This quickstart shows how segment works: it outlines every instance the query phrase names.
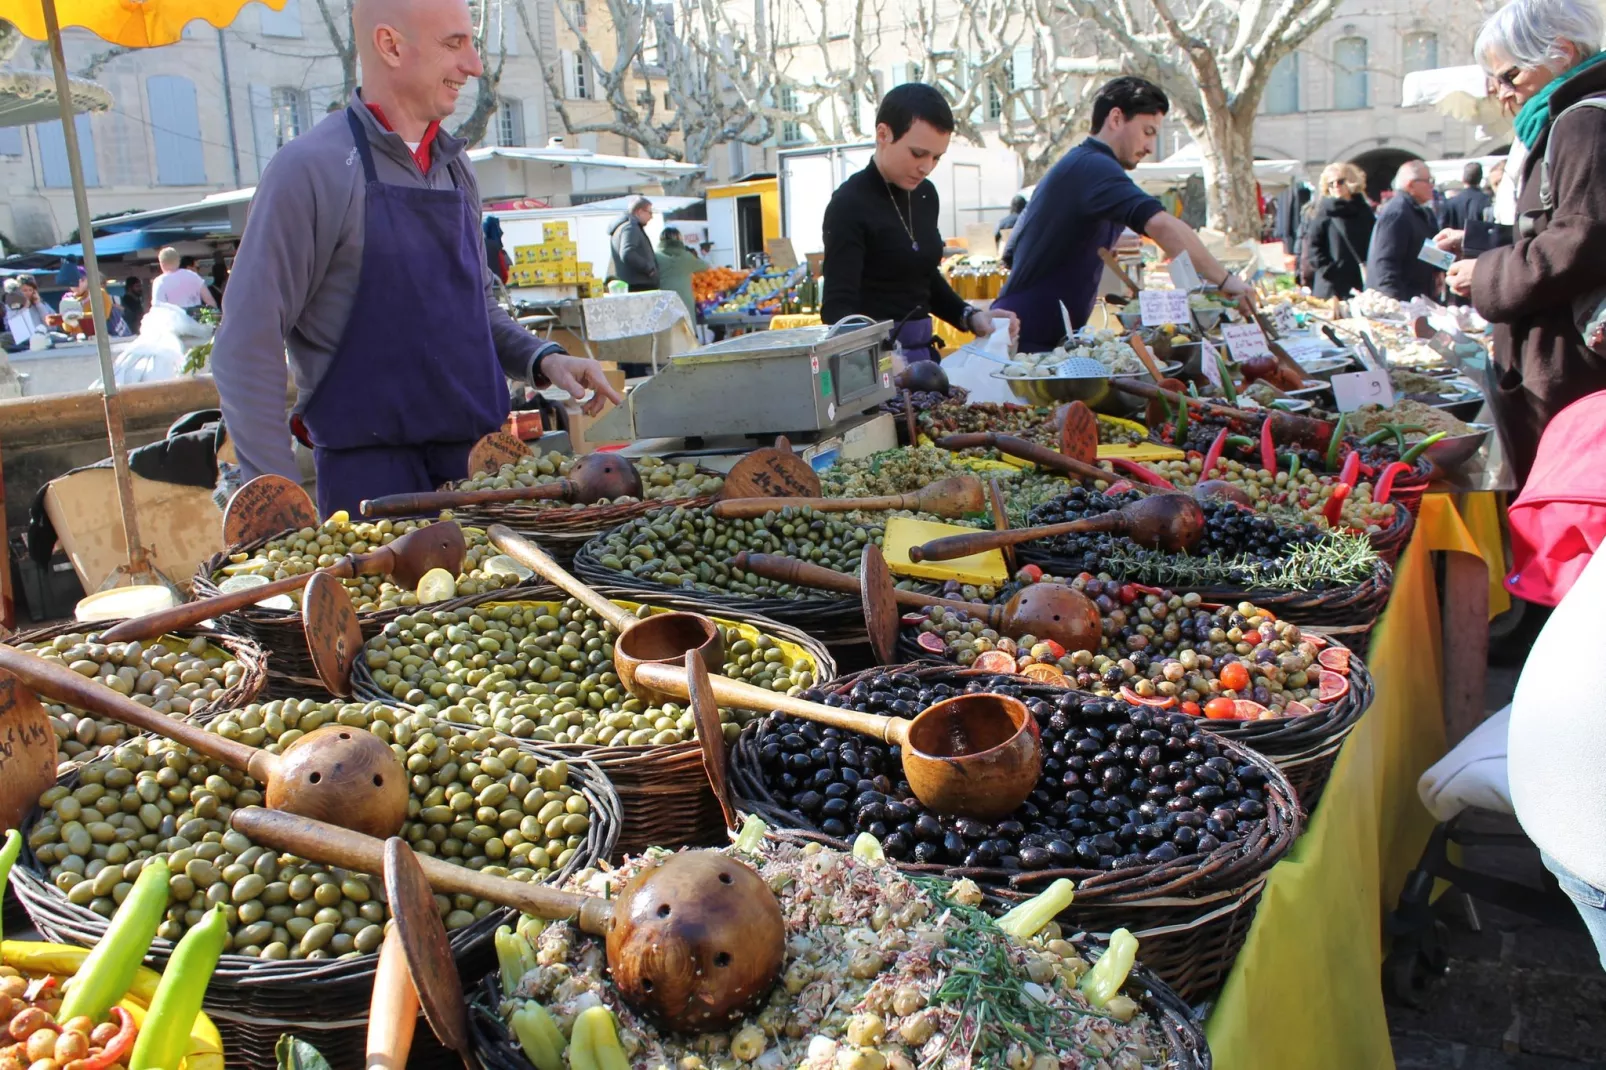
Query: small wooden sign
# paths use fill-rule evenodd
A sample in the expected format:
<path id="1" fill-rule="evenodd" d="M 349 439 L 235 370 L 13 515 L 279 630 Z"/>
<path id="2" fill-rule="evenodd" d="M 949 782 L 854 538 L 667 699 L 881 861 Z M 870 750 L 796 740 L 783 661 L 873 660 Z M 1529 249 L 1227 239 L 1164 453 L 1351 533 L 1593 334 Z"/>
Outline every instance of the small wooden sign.
<path id="1" fill-rule="evenodd" d="M 702 748 L 703 764 L 713 793 L 720 806 L 727 828 L 734 832 L 740 829 L 740 820 L 733 801 L 728 779 L 726 746 L 718 709 L 707 667 L 697 650 L 689 650 L 685 657 L 688 698 L 696 722 L 698 738 Z"/>
<path id="2" fill-rule="evenodd" d="M 497 430 L 483 437 L 472 448 L 468 456 L 467 475 L 473 477 L 484 474 L 495 475 L 504 464 L 516 465 L 521 459 L 530 455 L 532 451 L 524 442 L 505 431 Z"/>
<path id="3" fill-rule="evenodd" d="M 288 530 L 319 527 L 319 518 L 313 501 L 299 484 L 283 476 L 269 474 L 260 476 L 246 483 L 230 500 L 224 512 L 223 523 L 223 542 L 226 547 L 235 547 L 261 540 Z"/>
<path id="4" fill-rule="evenodd" d="M 302 607 L 304 636 L 317 675 L 327 690 L 340 697 L 350 697 L 353 693 L 351 678 L 353 668 L 363 649 L 363 640 L 355 611 L 349 596 L 340 581 L 333 576 L 321 572 L 313 575 L 303 592 Z"/>
<path id="5" fill-rule="evenodd" d="M 19 828 L 36 805 L 41 794 L 51 788 L 56 780 L 56 737 L 46 712 L 35 693 L 8 673 L 0 671 L 0 828 Z"/>
<path id="6" fill-rule="evenodd" d="M 466 1065 L 470 1051 L 466 1006 L 459 976 L 430 884 L 410 845 L 401 837 L 391 837 L 384 845 L 384 885 L 404 950 L 407 968 L 427 1022 L 444 1046 L 464 1056 Z"/>
<path id="7" fill-rule="evenodd" d="M 1061 410 L 1061 454 L 1091 465 L 1096 460 L 1098 445 L 1098 426 L 1097 417 L 1087 405 L 1080 401 L 1072 401 Z"/>
<path id="8" fill-rule="evenodd" d="M 775 446 L 754 450 L 735 463 L 726 477 L 720 495 L 721 499 L 763 497 L 821 497 L 821 481 L 811 466 L 794 452 L 787 437 L 777 437 Z"/>
<path id="9" fill-rule="evenodd" d="M 901 621 L 901 615 L 894 593 L 894 581 L 881 549 L 872 543 L 866 545 L 861 558 L 859 584 L 870 644 L 879 664 L 886 665 L 896 663 L 896 647 Z"/>
<path id="10" fill-rule="evenodd" d="M 797 267 L 798 261 L 794 246 L 789 238 L 781 237 L 766 240 L 765 250 L 775 271 L 788 272 Z"/>

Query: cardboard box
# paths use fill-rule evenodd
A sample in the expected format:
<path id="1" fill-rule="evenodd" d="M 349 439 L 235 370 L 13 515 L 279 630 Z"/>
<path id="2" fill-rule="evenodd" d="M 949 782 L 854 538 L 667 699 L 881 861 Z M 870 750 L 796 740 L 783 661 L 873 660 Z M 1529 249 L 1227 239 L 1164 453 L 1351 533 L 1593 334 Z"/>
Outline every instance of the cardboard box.
<path id="1" fill-rule="evenodd" d="M 525 245 L 515 247 L 514 252 L 514 264 L 520 264 L 534 263 L 536 257 L 536 246 Z"/>
<path id="2" fill-rule="evenodd" d="M 569 224 L 565 221 L 547 221 L 543 227 L 543 234 L 545 241 L 550 242 L 555 240 L 566 241 L 569 237 Z"/>
<path id="3" fill-rule="evenodd" d="M 582 281 L 595 278 L 595 273 L 592 262 L 582 262 L 576 261 L 576 267 L 577 273 Z"/>
<path id="4" fill-rule="evenodd" d="M 561 282 L 564 284 L 577 284 L 581 281 L 573 267 L 566 267 L 561 270 Z"/>

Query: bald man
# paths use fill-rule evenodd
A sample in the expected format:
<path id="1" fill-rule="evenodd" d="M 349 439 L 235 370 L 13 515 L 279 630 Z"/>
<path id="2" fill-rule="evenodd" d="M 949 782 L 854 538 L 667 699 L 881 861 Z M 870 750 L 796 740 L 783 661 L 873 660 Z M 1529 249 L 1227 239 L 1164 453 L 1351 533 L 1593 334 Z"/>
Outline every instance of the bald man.
<path id="1" fill-rule="evenodd" d="M 291 434 L 314 450 L 319 512 L 356 511 L 362 498 L 428 490 L 466 475 L 467 454 L 477 439 L 501 426 L 509 412 L 508 378 L 563 387 L 592 413 L 622 400 L 594 361 L 572 356 L 519 328 L 496 303 L 485 258 L 477 184 L 462 141 L 440 129 L 466 83 L 483 72 L 465 0 L 358 0 L 353 17 L 364 83 L 346 106 L 279 151 L 260 177 L 234 267 L 211 360 L 228 430 L 246 475 L 298 475 Z M 286 354 L 299 397 L 287 430 L 283 407 Z"/>

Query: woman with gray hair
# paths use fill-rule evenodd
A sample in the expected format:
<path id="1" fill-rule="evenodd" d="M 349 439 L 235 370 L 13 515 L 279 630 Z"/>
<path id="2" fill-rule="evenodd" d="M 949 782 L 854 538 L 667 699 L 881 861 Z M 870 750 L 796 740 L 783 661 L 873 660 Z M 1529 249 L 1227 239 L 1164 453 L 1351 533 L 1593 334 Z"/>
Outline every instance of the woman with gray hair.
<path id="1" fill-rule="evenodd" d="M 1454 263 L 1446 279 L 1453 292 L 1471 297 L 1474 306 L 1494 327 L 1492 406 L 1508 456 L 1521 480 L 1527 479 L 1542 432 L 1553 415 L 1575 400 L 1606 387 L 1606 352 L 1593 351 L 1584 339 L 1576 310 L 1606 286 L 1606 185 L 1594 171 L 1606 154 L 1606 55 L 1600 48 L 1606 22 L 1594 0 L 1516 0 L 1488 19 L 1475 44 L 1476 56 L 1494 80 L 1501 103 L 1514 112 L 1516 142 L 1507 172 L 1517 175 L 1517 222 L 1515 242 Z M 1462 233 L 1452 230 L 1439 235 L 1440 246 L 1460 252 Z"/>

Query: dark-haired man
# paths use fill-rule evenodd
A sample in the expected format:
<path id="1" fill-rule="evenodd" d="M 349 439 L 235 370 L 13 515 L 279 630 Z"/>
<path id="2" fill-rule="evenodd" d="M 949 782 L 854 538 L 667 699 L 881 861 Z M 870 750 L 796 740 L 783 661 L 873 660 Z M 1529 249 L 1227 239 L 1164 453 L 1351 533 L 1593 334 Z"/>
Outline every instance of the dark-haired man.
<path id="1" fill-rule="evenodd" d="M 1474 161 L 1464 165 L 1462 177 L 1464 188 L 1447 197 L 1437 214 L 1439 228 L 1465 231 L 1469 222 L 1484 220 L 1484 211 L 1493 205 L 1490 197 L 1483 189 L 1483 169 L 1480 162 Z"/>
<path id="2" fill-rule="evenodd" d="M 911 359 L 933 359 L 931 315 L 982 337 L 991 333 L 1000 320 L 1014 320 L 968 306 L 949 285 L 939 269 L 945 243 L 937 227 L 938 195 L 928 177 L 948 148 L 955 124 L 949 105 L 940 92 L 928 85 L 912 82 L 891 89 L 878 106 L 875 153 L 870 165 L 837 188 L 826 210 L 823 225 L 824 242 L 822 320 L 829 324 L 855 314 L 896 322 L 895 341 Z"/>
<path id="3" fill-rule="evenodd" d="M 1161 123 L 1170 105 L 1162 89 L 1143 79 L 1128 76 L 1114 79 L 1099 90 L 1093 105 L 1092 134 L 1057 162 L 1039 185 L 1012 233 L 1005 257 L 1012 272 L 992 309 L 1012 312 L 1020 318 L 1020 349 L 1024 352 L 1050 351 L 1063 337 L 1062 302 L 1075 329 L 1085 324 L 1092 310 L 1103 271 L 1100 250 L 1113 248 L 1125 228 L 1150 237 L 1172 258 L 1187 251 L 1200 277 L 1241 300 L 1253 294 L 1251 288 L 1217 261 L 1190 227 L 1164 210 L 1159 201 L 1139 188 L 1127 173 L 1153 152 Z"/>

